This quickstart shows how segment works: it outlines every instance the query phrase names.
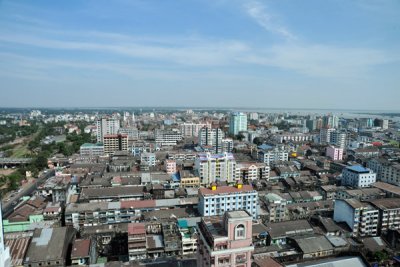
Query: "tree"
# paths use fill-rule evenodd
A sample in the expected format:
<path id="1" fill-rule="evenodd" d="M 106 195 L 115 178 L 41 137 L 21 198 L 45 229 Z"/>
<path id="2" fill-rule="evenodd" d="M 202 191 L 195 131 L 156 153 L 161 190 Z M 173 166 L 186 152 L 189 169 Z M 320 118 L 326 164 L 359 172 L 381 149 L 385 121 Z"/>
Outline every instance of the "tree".
<path id="1" fill-rule="evenodd" d="M 263 141 L 261 137 L 256 137 L 253 139 L 253 143 L 257 145 L 258 146 L 262 145 L 263 143 Z"/>

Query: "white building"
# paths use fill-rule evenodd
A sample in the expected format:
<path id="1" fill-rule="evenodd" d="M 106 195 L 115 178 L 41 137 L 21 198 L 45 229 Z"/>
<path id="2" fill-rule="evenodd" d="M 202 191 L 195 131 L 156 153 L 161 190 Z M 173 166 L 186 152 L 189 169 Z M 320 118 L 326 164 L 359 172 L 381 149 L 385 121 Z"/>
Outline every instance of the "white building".
<path id="1" fill-rule="evenodd" d="M 204 127 L 200 129 L 198 140 L 199 138 L 199 145 L 205 147 L 203 146 L 208 146 L 213 147 L 212 152 L 217 154 L 222 152 L 222 141 L 224 137 L 224 133 L 221 129 L 217 128 L 212 129 L 208 127 Z"/>
<path id="2" fill-rule="evenodd" d="M 97 131 L 96 130 L 97 136 L 97 142 L 99 143 L 103 143 L 103 139 L 105 135 L 113 135 L 117 134 L 120 127 L 120 121 L 118 118 L 112 117 L 104 117 L 96 121 L 96 125 Z"/>
<path id="3" fill-rule="evenodd" d="M 309 134 L 299 133 L 283 133 L 275 136 L 274 138 L 277 142 L 281 143 L 290 141 L 295 142 L 301 142 L 312 141 L 313 139 L 313 135 Z"/>
<path id="4" fill-rule="evenodd" d="M 342 160 L 343 158 L 343 148 L 336 147 L 332 146 L 330 146 L 326 148 L 326 156 L 331 159 L 335 161 L 338 160 Z"/>
<path id="5" fill-rule="evenodd" d="M 156 157 L 155 153 L 149 153 L 145 152 L 141 154 L 141 165 L 152 166 L 156 166 Z"/>
<path id="6" fill-rule="evenodd" d="M 354 166 L 350 166 L 343 169 L 342 174 L 342 185 L 349 186 L 356 188 L 363 187 L 369 187 L 371 184 L 376 182 L 376 173 L 375 173 L 371 170 L 363 167 L 363 166 L 356 165 Z"/>
<path id="7" fill-rule="evenodd" d="M 100 143 L 94 144 L 90 143 L 86 143 L 80 146 L 80 155 L 83 157 L 95 157 L 104 155 L 104 145 Z"/>
<path id="8" fill-rule="evenodd" d="M 11 267 L 11 262 L 10 249 L 7 247 L 5 247 L 4 236 L 3 228 L 2 205 L 0 200 L 0 266 L 9 267 Z"/>
<path id="9" fill-rule="evenodd" d="M 262 179 L 269 179 L 270 168 L 267 164 L 263 163 L 249 162 L 238 162 L 236 165 L 236 180 L 247 180 L 252 181 Z"/>
<path id="10" fill-rule="evenodd" d="M 246 185 L 238 184 L 235 186 L 217 186 L 215 185 L 210 188 L 199 188 L 199 201 L 198 208 L 201 216 L 208 216 L 221 215 L 228 211 L 242 210 L 246 210 L 255 220 L 258 215 L 258 192 L 250 185 Z"/>
<path id="11" fill-rule="evenodd" d="M 156 144 L 162 146 L 176 146 L 178 142 L 182 140 L 182 135 L 180 132 L 174 131 L 169 131 L 157 130 L 155 134 Z"/>
<path id="12" fill-rule="evenodd" d="M 176 165 L 176 161 L 175 160 L 167 159 L 166 161 L 165 159 L 165 164 L 166 172 L 169 174 L 175 174 L 177 171 Z"/>
<path id="13" fill-rule="evenodd" d="M 378 232 L 379 210 L 368 203 L 362 202 L 356 199 L 335 199 L 334 216 L 334 221 L 339 222 L 345 222 L 349 226 L 352 231 L 352 235 L 356 237 L 371 236 L 376 236 Z"/>
<path id="14" fill-rule="evenodd" d="M 207 153 L 203 154 L 200 154 L 196 157 L 195 166 L 201 180 L 201 183 L 205 185 L 220 181 L 231 183 L 235 182 L 236 162 L 234 157 L 232 153 L 216 154 Z"/>
<path id="15" fill-rule="evenodd" d="M 222 146 L 222 151 L 220 152 L 226 152 L 231 153 L 234 147 L 234 144 L 233 139 L 229 138 L 223 138 L 221 142 Z"/>
<path id="16" fill-rule="evenodd" d="M 237 135 L 242 131 L 247 131 L 247 117 L 245 113 L 240 112 L 236 112 L 232 114 L 231 115 L 229 123 L 229 133 L 233 135 Z"/>
<path id="17" fill-rule="evenodd" d="M 200 129 L 202 129 L 204 127 L 211 128 L 211 124 L 209 123 L 183 123 L 182 125 L 181 123 L 180 129 L 183 137 L 198 137 L 199 135 Z"/>
<path id="18" fill-rule="evenodd" d="M 258 153 L 258 157 L 260 161 L 265 163 L 268 165 L 275 162 L 280 161 L 288 161 L 289 151 L 282 145 L 278 146 L 273 147 L 269 146 L 264 149 L 259 150 Z"/>
<path id="19" fill-rule="evenodd" d="M 346 132 L 341 131 L 333 128 L 322 128 L 320 131 L 320 143 L 323 144 L 332 144 L 344 149 L 346 146 L 346 140 L 347 136 Z"/>

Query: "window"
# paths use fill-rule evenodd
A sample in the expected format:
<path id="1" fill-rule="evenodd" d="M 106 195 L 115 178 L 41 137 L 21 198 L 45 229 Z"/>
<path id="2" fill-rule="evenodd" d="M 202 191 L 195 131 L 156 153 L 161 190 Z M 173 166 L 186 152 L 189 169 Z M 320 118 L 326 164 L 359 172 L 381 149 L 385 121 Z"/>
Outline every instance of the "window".
<path id="1" fill-rule="evenodd" d="M 241 225 L 236 226 L 235 231 L 235 239 L 244 239 L 245 237 L 245 228 L 243 224 L 239 224 Z"/>

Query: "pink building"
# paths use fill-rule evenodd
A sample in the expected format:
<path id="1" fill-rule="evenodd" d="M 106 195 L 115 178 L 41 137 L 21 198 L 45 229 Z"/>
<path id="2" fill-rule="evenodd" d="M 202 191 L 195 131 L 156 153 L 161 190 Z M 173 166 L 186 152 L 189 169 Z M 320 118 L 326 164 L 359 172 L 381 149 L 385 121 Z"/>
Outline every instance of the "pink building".
<path id="1" fill-rule="evenodd" d="M 199 224 L 198 253 L 197 254 L 197 266 L 203 266 L 216 267 L 221 266 L 244 267 L 251 267 L 251 256 L 254 249 L 252 242 L 252 217 L 244 210 L 226 212 L 223 217 L 217 216 L 204 217 Z"/>
<path id="2" fill-rule="evenodd" d="M 336 147 L 332 146 L 330 146 L 326 148 L 326 156 L 330 158 L 335 161 L 338 160 L 342 160 L 343 158 L 343 149 L 341 148 Z"/>
<path id="3" fill-rule="evenodd" d="M 165 162 L 166 172 L 169 174 L 175 174 L 177 172 L 176 165 L 176 161 L 174 160 L 166 160 Z"/>

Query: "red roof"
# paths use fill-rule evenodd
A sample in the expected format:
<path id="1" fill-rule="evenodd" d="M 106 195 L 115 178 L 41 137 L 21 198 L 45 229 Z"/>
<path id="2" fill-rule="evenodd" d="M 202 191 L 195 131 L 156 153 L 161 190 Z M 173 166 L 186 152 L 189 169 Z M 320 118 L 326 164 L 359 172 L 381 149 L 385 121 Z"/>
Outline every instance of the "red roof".
<path id="1" fill-rule="evenodd" d="M 212 190 L 208 188 L 200 188 L 199 192 L 203 195 L 214 195 L 218 194 L 235 193 L 245 192 L 252 191 L 254 190 L 252 186 L 250 185 L 243 185 L 241 189 L 239 189 L 233 186 L 217 186 L 217 188 L 216 190 Z"/>
<path id="2" fill-rule="evenodd" d="M 71 258 L 80 258 L 87 257 L 89 256 L 90 246 L 91 241 L 88 239 L 78 239 L 74 242 L 71 254 Z"/>
<path id="3" fill-rule="evenodd" d="M 128 234 L 131 235 L 145 234 L 146 233 L 145 224 L 143 223 L 129 223 L 128 226 Z"/>
<path id="4" fill-rule="evenodd" d="M 156 207 L 156 201 L 154 200 L 131 200 L 129 201 L 121 201 L 121 207 L 122 209 L 137 208 L 149 208 Z"/>

